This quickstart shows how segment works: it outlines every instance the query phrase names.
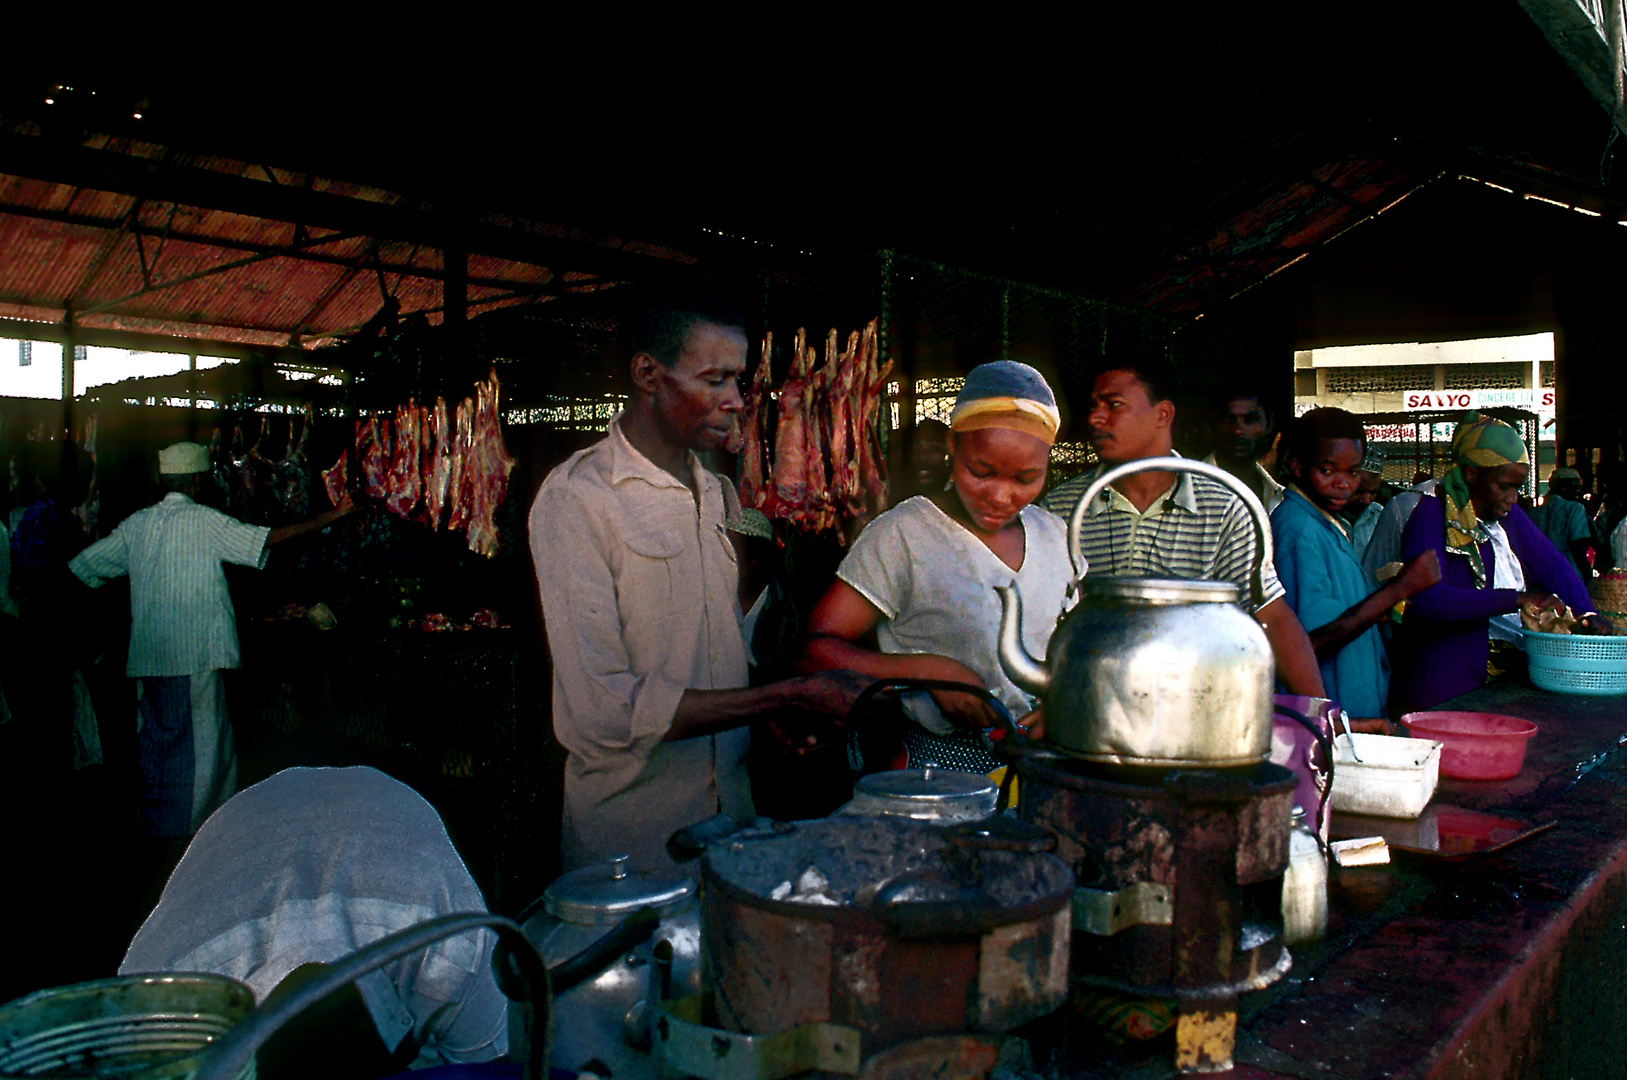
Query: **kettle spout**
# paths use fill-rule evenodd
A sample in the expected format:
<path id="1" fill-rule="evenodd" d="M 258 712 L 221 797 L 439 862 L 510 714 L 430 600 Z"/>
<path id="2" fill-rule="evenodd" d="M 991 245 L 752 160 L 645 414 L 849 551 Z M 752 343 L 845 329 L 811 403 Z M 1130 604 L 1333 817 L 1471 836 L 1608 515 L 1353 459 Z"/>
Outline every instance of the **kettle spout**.
<path id="1" fill-rule="evenodd" d="M 1021 624 L 1022 618 L 1021 599 L 1013 586 L 996 586 L 1002 605 L 1002 618 L 998 644 L 998 654 L 1003 670 L 1013 683 L 1036 697 L 1043 697 L 1049 688 L 1050 674 L 1044 664 L 1034 659 L 1027 651 L 1021 640 Z"/>

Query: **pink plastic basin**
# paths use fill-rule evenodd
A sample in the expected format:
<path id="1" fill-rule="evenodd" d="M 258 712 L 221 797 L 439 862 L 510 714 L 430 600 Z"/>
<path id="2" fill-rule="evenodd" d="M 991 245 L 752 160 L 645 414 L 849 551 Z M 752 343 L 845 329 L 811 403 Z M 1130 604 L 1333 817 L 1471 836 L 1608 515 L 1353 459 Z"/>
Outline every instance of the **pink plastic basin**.
<path id="1" fill-rule="evenodd" d="M 1406 714 L 1401 719 L 1413 736 L 1443 742 L 1440 775 L 1451 778 L 1473 780 L 1497 780 L 1515 777 L 1521 770 L 1528 740 L 1538 730 L 1535 724 L 1519 718 L 1479 712 L 1425 711 Z"/>

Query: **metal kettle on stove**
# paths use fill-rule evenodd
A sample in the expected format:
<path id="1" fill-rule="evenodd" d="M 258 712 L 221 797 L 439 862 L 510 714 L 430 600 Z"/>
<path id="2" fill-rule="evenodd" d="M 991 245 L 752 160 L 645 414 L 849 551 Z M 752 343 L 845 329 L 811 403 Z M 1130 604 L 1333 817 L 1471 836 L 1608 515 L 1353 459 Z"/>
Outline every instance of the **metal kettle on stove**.
<path id="1" fill-rule="evenodd" d="M 1271 743 L 1274 672 L 1273 657 L 1262 627 L 1238 605 L 1239 590 L 1233 583 L 1117 577 L 1085 578 L 1086 565 L 1081 546 L 1082 521 L 1091 502 L 1119 478 L 1147 471 L 1188 472 L 1210 477 L 1238 495 L 1252 515 L 1256 544 L 1251 586 L 1256 605 L 1264 599 L 1263 569 L 1272 552 L 1269 522 L 1263 505 L 1245 485 L 1219 467 L 1184 458 L 1162 457 L 1128 462 L 1107 470 L 1087 489 L 1069 520 L 1069 545 L 1081 601 L 1057 623 L 1043 663 L 1030 656 L 1021 642 L 1021 601 L 1013 587 L 999 587 L 1003 609 L 999 657 L 1009 678 L 1044 702 L 1046 745 L 1071 757 L 1108 765 L 1221 768 L 1265 762 Z"/>

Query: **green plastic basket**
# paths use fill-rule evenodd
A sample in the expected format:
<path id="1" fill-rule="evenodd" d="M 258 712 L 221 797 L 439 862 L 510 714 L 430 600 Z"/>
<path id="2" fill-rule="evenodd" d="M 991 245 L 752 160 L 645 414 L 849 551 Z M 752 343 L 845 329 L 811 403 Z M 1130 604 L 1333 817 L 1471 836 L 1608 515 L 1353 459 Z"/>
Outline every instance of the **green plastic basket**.
<path id="1" fill-rule="evenodd" d="M 1524 632 L 1530 679 L 1538 688 L 1559 693 L 1601 696 L 1627 694 L 1627 637 L 1545 633 L 1528 630 Z"/>

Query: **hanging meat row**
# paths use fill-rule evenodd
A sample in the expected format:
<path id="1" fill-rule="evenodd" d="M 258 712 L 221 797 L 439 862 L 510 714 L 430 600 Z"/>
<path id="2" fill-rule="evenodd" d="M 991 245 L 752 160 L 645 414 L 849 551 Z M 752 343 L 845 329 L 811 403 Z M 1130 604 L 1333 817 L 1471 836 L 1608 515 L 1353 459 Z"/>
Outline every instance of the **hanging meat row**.
<path id="1" fill-rule="evenodd" d="M 862 332 L 853 331 L 838 354 L 838 332 L 831 328 L 826 340 L 823 361 L 816 369 L 816 350 L 807 343 L 804 329 L 796 330 L 789 375 L 777 392 L 771 389 L 772 332 L 764 336 L 759 364 L 750 383 L 734 449 L 740 456 L 739 487 L 742 503 L 802 530 L 817 533 L 836 529 L 842 520 L 869 517 L 887 506 L 887 476 L 877 423 L 891 361 L 877 369 L 877 323 L 873 319 Z"/>
<path id="2" fill-rule="evenodd" d="M 452 531 L 465 530 L 469 549 L 490 558 L 497 550 L 496 512 L 504 497 L 515 460 L 506 453 L 498 413 L 500 387 L 494 367 L 486 380 L 476 384 L 475 392 L 450 410 L 443 396 L 430 408 L 411 400 L 397 407 L 394 416 L 374 414 L 357 421 L 354 451 L 358 468 L 357 487 L 401 518 Z M 350 449 L 322 476 L 331 499 L 336 503 L 348 485 Z"/>
<path id="3" fill-rule="evenodd" d="M 305 520 L 311 515 L 309 471 L 306 454 L 314 422 L 314 405 L 307 401 L 299 418 L 290 413 L 286 418 L 286 440 L 279 442 L 277 428 L 282 421 L 266 413 L 252 414 L 234 424 L 228 441 L 223 427 L 216 429 L 209 448 L 214 481 L 233 516 L 250 523 L 281 525 Z M 250 442 L 249 427 L 255 432 Z"/>

